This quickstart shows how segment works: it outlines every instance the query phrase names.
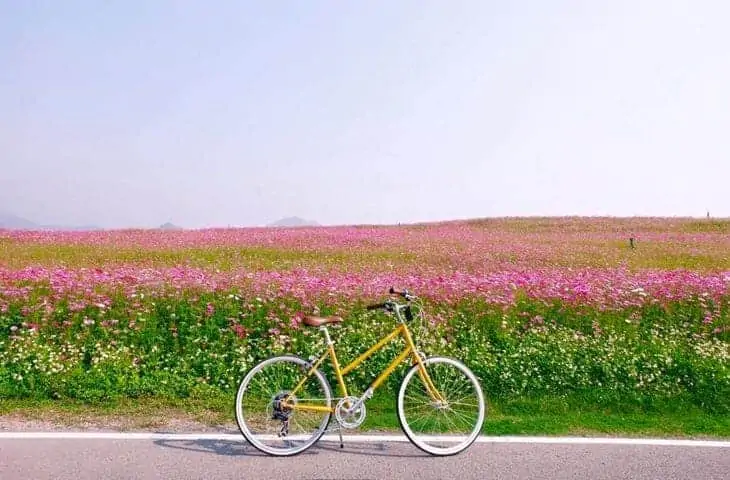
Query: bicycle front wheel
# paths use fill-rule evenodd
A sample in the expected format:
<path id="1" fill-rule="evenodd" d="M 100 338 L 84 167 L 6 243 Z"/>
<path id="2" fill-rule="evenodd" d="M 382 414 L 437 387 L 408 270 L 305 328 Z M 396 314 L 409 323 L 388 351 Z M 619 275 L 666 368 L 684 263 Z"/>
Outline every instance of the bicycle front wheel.
<path id="1" fill-rule="evenodd" d="M 486 405 L 479 381 L 470 369 L 458 360 L 445 357 L 430 357 L 423 361 L 424 371 L 419 364 L 414 365 L 406 374 L 401 384 L 397 400 L 397 414 L 402 429 L 411 442 L 422 450 L 432 455 L 445 456 L 457 454 L 469 447 L 476 439 L 481 430 L 486 412 Z"/>
<path id="2" fill-rule="evenodd" d="M 304 382 L 300 389 L 292 395 L 292 391 L 306 376 L 309 367 L 306 361 L 296 356 L 283 355 L 270 358 L 259 363 L 250 370 L 240 383 L 237 394 L 235 408 L 236 419 L 240 430 L 249 443 L 259 450 L 268 454 L 278 456 L 291 456 L 301 453 L 321 438 L 330 422 L 332 402 L 332 390 L 326 378 L 319 370 L 315 370 Z"/>

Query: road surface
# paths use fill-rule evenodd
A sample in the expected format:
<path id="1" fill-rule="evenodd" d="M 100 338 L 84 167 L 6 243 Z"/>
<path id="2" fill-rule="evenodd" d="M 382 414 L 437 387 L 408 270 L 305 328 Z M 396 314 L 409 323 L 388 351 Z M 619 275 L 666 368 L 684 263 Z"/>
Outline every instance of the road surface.
<path id="1" fill-rule="evenodd" d="M 157 437 L 87 437 L 82 434 L 57 438 L 22 437 L 5 432 L 0 437 L 0 479 L 4 480 L 169 479 L 311 479 L 541 479 L 601 479 L 664 480 L 679 479 L 730 480 L 730 442 L 718 442 L 714 445 L 590 444 L 579 439 L 564 443 L 550 443 L 554 440 L 521 441 L 489 440 L 473 444 L 469 450 L 457 456 L 441 458 L 431 457 L 405 441 L 387 441 L 366 437 L 361 441 L 348 438 L 342 450 L 337 442 L 323 440 L 299 457 L 273 458 L 261 454 L 235 435 L 161 435 Z"/>

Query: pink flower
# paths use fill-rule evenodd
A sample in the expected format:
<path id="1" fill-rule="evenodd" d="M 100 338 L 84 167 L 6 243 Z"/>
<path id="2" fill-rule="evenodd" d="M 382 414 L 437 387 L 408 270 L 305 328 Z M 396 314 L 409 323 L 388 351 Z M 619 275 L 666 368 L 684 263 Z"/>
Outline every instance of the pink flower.
<path id="1" fill-rule="evenodd" d="M 290 320 L 290 326 L 295 329 L 298 329 L 301 325 L 303 318 L 304 314 L 301 312 L 297 312 Z"/>
<path id="2" fill-rule="evenodd" d="M 248 332 L 246 328 L 243 326 L 239 324 L 235 324 L 231 326 L 231 328 L 236 335 L 240 338 L 244 338 L 246 337 Z"/>

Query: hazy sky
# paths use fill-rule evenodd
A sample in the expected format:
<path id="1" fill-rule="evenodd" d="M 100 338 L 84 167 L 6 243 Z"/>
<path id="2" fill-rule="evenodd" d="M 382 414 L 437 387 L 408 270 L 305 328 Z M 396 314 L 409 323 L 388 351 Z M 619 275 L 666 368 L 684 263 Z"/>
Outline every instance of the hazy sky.
<path id="1" fill-rule="evenodd" d="M 261 225 L 292 214 L 327 224 L 404 222 L 505 215 L 701 215 L 730 216 L 730 2 L 692 0 L 470 1 L 336 1 L 274 2 L 0 0 L 0 208 L 40 223 L 154 226 L 169 221 L 188 227 Z"/>

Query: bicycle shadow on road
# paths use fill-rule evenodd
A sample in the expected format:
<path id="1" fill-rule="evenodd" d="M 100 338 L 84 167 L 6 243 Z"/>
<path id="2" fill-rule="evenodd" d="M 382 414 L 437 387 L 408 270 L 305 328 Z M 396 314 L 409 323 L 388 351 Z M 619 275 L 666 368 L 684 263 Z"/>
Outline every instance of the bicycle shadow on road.
<path id="1" fill-rule="evenodd" d="M 154 444 L 162 447 L 204 453 L 209 453 L 224 456 L 245 456 L 268 457 L 270 456 L 259 451 L 244 441 L 238 441 L 207 439 L 183 440 L 162 439 L 154 441 Z M 431 457 L 429 455 L 419 451 L 405 453 L 400 449 L 394 449 L 384 442 L 367 443 L 357 442 L 344 442 L 344 448 L 340 448 L 339 442 L 325 441 L 320 441 L 299 455 L 316 455 L 322 452 L 330 451 L 353 455 L 376 456 L 399 458 Z"/>
<path id="2" fill-rule="evenodd" d="M 341 448 L 339 442 L 320 442 L 311 448 L 316 449 L 337 452 L 354 455 L 374 456 L 378 456 L 396 458 L 432 458 L 431 456 L 415 448 L 413 452 L 403 451 L 405 448 L 393 448 L 393 445 L 403 445 L 406 449 L 411 447 L 411 444 L 379 442 L 369 443 L 353 441 L 344 441 L 344 448 Z"/>
<path id="3" fill-rule="evenodd" d="M 210 453 L 225 456 L 257 456 L 266 457 L 267 455 L 253 447 L 244 441 L 236 441 L 209 439 L 182 440 L 166 439 L 155 440 L 155 445 L 167 448 L 183 450 L 204 453 Z M 302 455 L 307 454 L 306 450 Z"/>

